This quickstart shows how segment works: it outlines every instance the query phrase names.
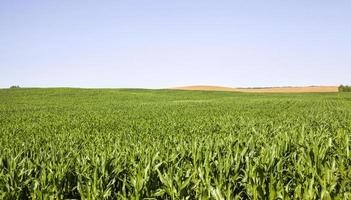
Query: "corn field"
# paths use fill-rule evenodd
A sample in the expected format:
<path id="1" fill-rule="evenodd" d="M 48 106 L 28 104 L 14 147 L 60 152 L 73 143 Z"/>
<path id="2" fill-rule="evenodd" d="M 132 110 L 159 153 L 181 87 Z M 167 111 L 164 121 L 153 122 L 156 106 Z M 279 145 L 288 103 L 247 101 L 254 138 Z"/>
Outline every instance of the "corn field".
<path id="1" fill-rule="evenodd" d="M 351 93 L 301 94 L 258 94 L 219 92 L 125 89 L 21 89 L 0 89 L 0 199 L 8 200 L 19 199 L 197 199 L 351 199 L 351 158 L 350 154 L 351 120 Z"/>

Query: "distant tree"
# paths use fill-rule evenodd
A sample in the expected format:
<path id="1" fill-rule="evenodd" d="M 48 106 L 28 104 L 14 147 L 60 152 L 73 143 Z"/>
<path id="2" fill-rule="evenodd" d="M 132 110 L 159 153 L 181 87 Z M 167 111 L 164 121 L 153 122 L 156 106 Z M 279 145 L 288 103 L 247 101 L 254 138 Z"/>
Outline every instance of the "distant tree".
<path id="1" fill-rule="evenodd" d="M 344 86 L 342 85 L 341 84 L 338 88 L 339 93 L 340 92 L 343 92 Z"/>
<path id="2" fill-rule="evenodd" d="M 340 93 L 341 92 L 351 92 L 351 86 L 344 85 L 340 85 L 338 89 Z"/>
<path id="3" fill-rule="evenodd" d="M 21 87 L 17 85 L 13 85 L 9 87 L 11 88 L 9 89 L 14 89 L 19 88 Z"/>

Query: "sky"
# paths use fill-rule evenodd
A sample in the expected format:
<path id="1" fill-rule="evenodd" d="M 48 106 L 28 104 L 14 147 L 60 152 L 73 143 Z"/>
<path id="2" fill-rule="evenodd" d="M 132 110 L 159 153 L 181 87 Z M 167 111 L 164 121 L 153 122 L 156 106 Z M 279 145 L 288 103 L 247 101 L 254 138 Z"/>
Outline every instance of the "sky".
<path id="1" fill-rule="evenodd" d="M 131 88 L 164 88 L 191 85 L 215 85 L 237 87 L 294 86 L 351 84 L 351 1 L 347 0 L 218 0 L 105 0 L 98 1 L 88 0 L 54 0 L 50 1 L 22 0 L 0 0 L 0 87 L 5 88 L 15 84 L 24 87 L 42 87 Z"/>

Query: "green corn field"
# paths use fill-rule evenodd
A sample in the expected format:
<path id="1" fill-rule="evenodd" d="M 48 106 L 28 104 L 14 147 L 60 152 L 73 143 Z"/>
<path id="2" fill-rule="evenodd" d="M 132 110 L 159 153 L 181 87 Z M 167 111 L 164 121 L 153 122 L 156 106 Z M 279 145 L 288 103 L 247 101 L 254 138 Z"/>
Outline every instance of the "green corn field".
<path id="1" fill-rule="evenodd" d="M 0 199 L 8 200 L 19 199 L 177 199 L 351 199 L 351 157 L 350 153 L 351 125 L 351 93 L 291 94 L 263 94 L 224 92 L 126 89 L 71 89 L 67 88 L 47 89 L 20 89 L 0 89 Z"/>

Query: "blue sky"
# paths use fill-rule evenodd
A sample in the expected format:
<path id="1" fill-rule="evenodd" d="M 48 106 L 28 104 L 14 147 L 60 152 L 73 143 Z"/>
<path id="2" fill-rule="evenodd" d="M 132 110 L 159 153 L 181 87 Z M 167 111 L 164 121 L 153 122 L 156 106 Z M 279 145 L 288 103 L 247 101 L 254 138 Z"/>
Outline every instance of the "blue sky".
<path id="1" fill-rule="evenodd" d="M 106 1 L 70 0 L 50 1 L 14 0 L 8 1 L 0 0 L 0 87 L 8 87 L 13 84 L 28 87 L 134 87 L 159 88 L 188 85 L 218 85 L 238 87 L 303 85 L 328 85 L 351 84 L 351 1 L 303 0 L 244 0 L 240 1 L 230 0 L 219 1 L 195 0 L 116 0 Z"/>

